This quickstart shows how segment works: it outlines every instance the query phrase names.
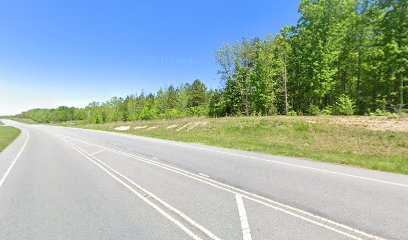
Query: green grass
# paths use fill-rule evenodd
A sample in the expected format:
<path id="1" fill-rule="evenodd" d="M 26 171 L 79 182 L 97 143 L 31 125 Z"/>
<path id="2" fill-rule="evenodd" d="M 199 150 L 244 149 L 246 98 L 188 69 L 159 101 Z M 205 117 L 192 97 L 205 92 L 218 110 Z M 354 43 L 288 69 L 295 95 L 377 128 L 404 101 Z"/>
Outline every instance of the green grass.
<path id="1" fill-rule="evenodd" d="M 1 126 L 0 129 L 0 152 L 1 152 L 12 142 L 18 137 L 21 131 L 18 129 L 13 127 L 7 126 Z"/>
<path id="2" fill-rule="evenodd" d="M 72 123 L 66 126 L 112 131 L 119 126 L 131 126 L 131 130 L 119 132 L 144 136 L 188 142 L 200 143 L 215 146 L 281 155 L 301 157 L 315 160 L 356 166 L 385 171 L 408 174 L 408 132 L 376 131 L 354 126 L 333 123 L 332 119 L 326 116 L 316 117 L 298 117 L 273 116 L 271 117 L 252 117 L 214 118 L 195 118 L 168 120 L 159 120 L 101 124 L 88 124 Z M 178 132 L 177 129 L 190 122 L 207 122 L 192 128 L 186 127 Z M 166 128 L 172 125 L 178 125 L 173 128 Z M 360 116 L 360 120 L 365 118 Z M 146 126 L 144 129 L 139 127 Z"/>
<path id="3" fill-rule="evenodd" d="M 12 117 L 8 118 L 11 119 L 11 120 L 27 124 L 37 124 L 37 122 L 31 119 L 23 118 Z"/>

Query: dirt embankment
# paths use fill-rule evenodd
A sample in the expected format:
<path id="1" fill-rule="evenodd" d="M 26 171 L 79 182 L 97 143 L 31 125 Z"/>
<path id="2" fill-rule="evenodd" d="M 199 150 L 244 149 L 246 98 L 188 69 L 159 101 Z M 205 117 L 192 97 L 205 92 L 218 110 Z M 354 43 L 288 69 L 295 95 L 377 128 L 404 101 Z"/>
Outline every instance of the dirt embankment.
<path id="1" fill-rule="evenodd" d="M 365 117 L 349 116 L 338 116 L 336 117 L 324 118 L 314 117 L 309 119 L 309 123 L 323 122 L 327 122 L 330 124 L 334 124 L 347 125 L 353 127 L 359 127 L 377 131 L 389 131 L 408 132 L 408 118 L 406 117 L 395 118 L 379 117 L 369 117 L 363 116 Z"/>

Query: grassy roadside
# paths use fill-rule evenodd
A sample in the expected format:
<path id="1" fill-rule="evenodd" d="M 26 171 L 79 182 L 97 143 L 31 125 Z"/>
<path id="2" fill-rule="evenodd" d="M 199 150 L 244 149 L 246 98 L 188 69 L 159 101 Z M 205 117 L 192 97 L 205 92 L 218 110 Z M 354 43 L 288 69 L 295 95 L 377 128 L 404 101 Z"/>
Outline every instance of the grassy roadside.
<path id="1" fill-rule="evenodd" d="M 9 119 L 8 117 L 8 119 L 19 122 L 27 124 L 37 124 L 37 122 L 31 119 L 23 118 L 10 117 Z"/>
<path id="2" fill-rule="evenodd" d="M 408 123 L 408 119 L 388 120 L 366 117 L 360 117 L 338 118 L 325 116 L 317 117 L 299 117 L 273 116 L 271 117 L 255 117 L 211 118 L 193 118 L 169 120 L 162 120 L 140 121 L 120 123 L 93 124 L 70 123 L 65 126 L 112 131 L 144 136 L 188 142 L 200 143 L 215 146 L 281 155 L 302 157 L 314 160 L 350 165 L 385 171 L 408 174 L 408 133 L 405 129 Z M 402 130 L 397 127 L 402 125 Z"/>
<path id="3" fill-rule="evenodd" d="M 1 152 L 11 143 L 18 137 L 21 132 L 19 129 L 13 127 L 7 126 L 0 126 L 0 152 Z"/>

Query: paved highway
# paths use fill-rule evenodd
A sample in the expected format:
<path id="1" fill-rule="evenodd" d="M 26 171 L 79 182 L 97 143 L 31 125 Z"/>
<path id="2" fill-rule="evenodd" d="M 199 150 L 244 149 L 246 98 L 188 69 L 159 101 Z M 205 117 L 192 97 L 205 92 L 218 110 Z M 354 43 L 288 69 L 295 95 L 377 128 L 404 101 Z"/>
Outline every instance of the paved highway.
<path id="1" fill-rule="evenodd" d="M 0 240 L 27 239 L 198 239 L 352 239 L 408 239 L 408 176 L 394 174 L 286 157 L 255 153 L 106 132 L 40 125 L 28 125 L 7 120 L 5 123 L 22 129 L 22 135 L 0 155 Z"/>

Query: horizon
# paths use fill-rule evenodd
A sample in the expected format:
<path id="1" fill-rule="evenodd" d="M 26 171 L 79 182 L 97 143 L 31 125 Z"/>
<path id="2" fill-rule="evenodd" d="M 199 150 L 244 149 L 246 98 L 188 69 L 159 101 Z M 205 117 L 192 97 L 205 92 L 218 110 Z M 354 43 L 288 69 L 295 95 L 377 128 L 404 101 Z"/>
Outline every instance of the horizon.
<path id="1" fill-rule="evenodd" d="M 122 97 L 141 92 L 156 92 L 159 88 L 171 85 L 176 86 L 199 79 L 209 88 L 216 88 L 220 86 L 214 54 L 224 43 L 233 43 L 245 37 L 263 37 L 277 32 L 286 25 L 295 25 L 299 16 L 297 11 L 298 1 L 259 1 L 255 4 L 247 4 L 235 1 L 194 3 L 188 1 L 143 3 L 138 4 L 131 1 L 123 1 L 119 3 L 94 1 L 88 2 L 75 1 L 55 3 L 51 1 L 31 2 L 17 2 L 7 1 L 0 4 L 0 28 L 3 37 L 0 37 L 0 86 L 0 115 L 15 115 L 33 108 L 54 108 L 60 106 L 84 107 L 92 101 L 103 102 L 114 96 Z"/>

